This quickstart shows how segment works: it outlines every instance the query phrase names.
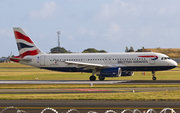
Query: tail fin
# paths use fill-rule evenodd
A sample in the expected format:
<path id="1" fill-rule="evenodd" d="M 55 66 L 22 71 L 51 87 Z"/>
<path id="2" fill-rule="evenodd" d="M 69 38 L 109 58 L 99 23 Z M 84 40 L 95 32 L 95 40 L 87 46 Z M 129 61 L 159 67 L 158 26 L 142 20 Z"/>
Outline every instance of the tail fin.
<path id="1" fill-rule="evenodd" d="M 29 55 L 32 56 L 39 54 L 43 54 L 44 53 L 40 51 L 40 50 L 28 36 L 22 29 L 23 28 L 14 27 L 16 28 L 13 28 L 17 44 L 19 52 L 19 57 L 22 58 Z"/>

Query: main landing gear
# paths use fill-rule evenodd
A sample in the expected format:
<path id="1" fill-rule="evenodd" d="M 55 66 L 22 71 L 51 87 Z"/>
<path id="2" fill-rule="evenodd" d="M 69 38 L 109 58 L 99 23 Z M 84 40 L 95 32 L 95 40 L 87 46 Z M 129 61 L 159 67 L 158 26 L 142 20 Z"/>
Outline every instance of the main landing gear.
<path id="1" fill-rule="evenodd" d="M 95 81 L 96 79 L 96 75 L 95 77 L 96 71 L 97 70 L 93 70 L 92 72 L 92 76 L 89 77 L 90 81 Z M 100 81 L 102 81 L 106 78 L 104 77 L 99 75 L 99 77 L 98 77 Z"/>
<path id="2" fill-rule="evenodd" d="M 90 81 L 95 81 L 96 80 L 96 76 L 93 75 L 89 77 Z"/>
<path id="3" fill-rule="evenodd" d="M 156 80 L 155 73 L 155 71 L 152 71 L 153 76 L 152 74 L 153 77 L 151 78 L 154 80 Z"/>
<path id="4" fill-rule="evenodd" d="M 102 76 L 99 76 L 99 80 L 102 81 L 106 78 Z"/>
<path id="5" fill-rule="evenodd" d="M 96 80 L 96 76 L 93 75 L 89 77 L 90 81 L 95 81 Z M 105 77 L 101 76 L 98 77 L 100 81 L 106 80 L 105 79 Z"/>
<path id="6" fill-rule="evenodd" d="M 93 70 L 92 72 L 92 76 L 89 77 L 90 81 L 95 81 L 96 80 L 96 76 L 93 74 L 96 74 L 96 70 Z"/>

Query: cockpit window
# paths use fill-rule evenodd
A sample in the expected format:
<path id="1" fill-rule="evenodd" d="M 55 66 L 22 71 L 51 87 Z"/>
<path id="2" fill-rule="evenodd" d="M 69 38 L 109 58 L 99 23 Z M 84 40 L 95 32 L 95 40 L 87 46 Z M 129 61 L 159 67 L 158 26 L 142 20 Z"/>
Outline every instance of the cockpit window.
<path id="1" fill-rule="evenodd" d="M 162 57 L 161 60 L 165 60 L 170 59 L 169 57 Z"/>

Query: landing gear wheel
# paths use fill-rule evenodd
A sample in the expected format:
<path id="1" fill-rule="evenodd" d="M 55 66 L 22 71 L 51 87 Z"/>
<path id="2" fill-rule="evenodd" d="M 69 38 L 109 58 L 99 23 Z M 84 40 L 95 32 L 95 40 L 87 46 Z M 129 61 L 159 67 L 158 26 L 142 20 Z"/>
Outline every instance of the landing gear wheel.
<path id="1" fill-rule="evenodd" d="M 152 71 L 153 76 L 152 74 L 153 77 L 151 78 L 154 80 L 156 80 L 155 73 L 155 71 Z"/>
<path id="2" fill-rule="evenodd" d="M 156 80 L 156 77 L 152 77 L 153 80 Z"/>
<path id="3" fill-rule="evenodd" d="M 102 76 L 99 76 L 99 80 L 102 81 L 106 78 Z"/>
<path id="4" fill-rule="evenodd" d="M 95 76 L 91 76 L 89 77 L 90 81 L 95 81 L 96 79 L 96 77 Z"/>

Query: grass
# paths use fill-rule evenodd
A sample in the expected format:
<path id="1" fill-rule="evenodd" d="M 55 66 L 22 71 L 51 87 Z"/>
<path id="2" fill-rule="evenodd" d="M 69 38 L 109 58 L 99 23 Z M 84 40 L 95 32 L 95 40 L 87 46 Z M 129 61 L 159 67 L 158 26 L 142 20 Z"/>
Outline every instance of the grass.
<path id="1" fill-rule="evenodd" d="M 30 67 L 32 66 L 25 65 L 18 63 L 0 63 L 0 67 L 24 67 L 22 68 L 26 67 Z"/>
<path id="2" fill-rule="evenodd" d="M 147 85 L 143 84 L 134 84 L 136 85 L 132 84 L 93 84 L 93 87 L 90 86 L 90 84 L 72 84 L 74 85 L 70 84 L 0 84 L 0 89 L 68 89 L 77 88 L 75 89 L 82 88 L 89 88 L 87 89 L 94 88 L 92 89 L 97 88 L 151 88 L 168 87 L 180 87 L 180 84 L 151 84 Z"/>
<path id="3" fill-rule="evenodd" d="M 78 73 L 69 73 L 59 72 L 44 70 L 36 68 L 24 69 L 1 69 L 0 67 L 0 79 L 3 80 L 35 80 L 37 77 L 39 81 L 40 80 L 89 80 L 89 78 L 91 75 L 91 73 L 82 73 L 84 74 Z M 145 75 L 142 75 L 142 72 L 135 72 L 133 76 L 129 77 L 116 77 L 112 78 L 107 76 L 105 80 L 152 80 L 152 73 L 150 72 L 146 72 Z M 180 80 L 180 71 L 157 71 L 156 74 L 157 80 Z"/>
<path id="4" fill-rule="evenodd" d="M 180 91 L 163 91 L 161 92 L 146 92 L 128 93 L 92 93 L 74 94 L 0 94 L 0 100 L 180 100 L 180 95 L 179 97 Z"/>
<path id="5" fill-rule="evenodd" d="M 21 64 L 15 63 L 0 63 L 0 80 L 36 80 L 38 77 L 38 80 L 89 80 L 89 78 L 91 75 L 91 73 L 85 73 L 81 74 L 80 72 L 75 73 L 61 72 L 52 71 L 36 68 L 34 68 L 30 66 L 26 66 Z M 160 71 L 156 72 L 156 73 L 157 80 L 180 80 L 180 68 L 176 68 L 168 71 Z M 146 72 L 145 75 L 142 75 L 142 72 L 136 72 L 135 71 L 134 76 L 128 77 L 120 77 L 108 78 L 107 76 L 105 80 L 151 80 L 152 76 L 152 73 L 150 72 Z"/>
<path id="6" fill-rule="evenodd" d="M 180 92 L 179 90 L 177 91 L 173 91 L 151 92 L 147 92 L 125 93 L 98 93 L 68 94 L 0 94 L 0 100 L 180 100 Z M 33 68 L 33 67 L 15 63 L 0 63 L 0 80 L 35 80 L 35 78 L 38 78 L 38 80 L 89 80 L 90 73 L 68 73 L 51 71 L 37 68 Z M 21 85 L 19 84 L 0 84 L 0 89 L 47 89 L 74 88 L 92 88 L 89 84 L 36 84 L 30 84 L 32 85 L 26 84 Z M 94 83 L 93 88 L 140 88 L 159 87 L 180 87 L 180 84 L 150 84 L 146 85 L 142 84 L 133 85 L 129 84 L 111 84 L 105 85 L 95 84 Z M 169 71 L 162 71 L 156 72 L 156 76 L 158 80 L 180 80 L 180 68 L 176 68 Z M 134 76 L 128 77 L 126 77 L 106 78 L 106 80 L 151 80 L 152 76 L 151 72 L 146 72 L 146 75 L 142 75 L 142 72 L 135 72 Z"/>

